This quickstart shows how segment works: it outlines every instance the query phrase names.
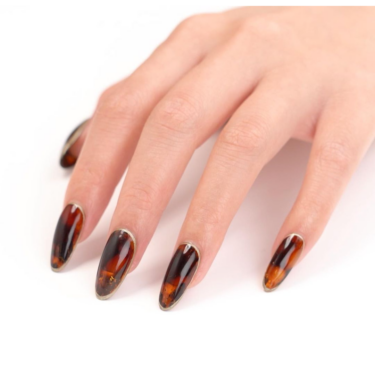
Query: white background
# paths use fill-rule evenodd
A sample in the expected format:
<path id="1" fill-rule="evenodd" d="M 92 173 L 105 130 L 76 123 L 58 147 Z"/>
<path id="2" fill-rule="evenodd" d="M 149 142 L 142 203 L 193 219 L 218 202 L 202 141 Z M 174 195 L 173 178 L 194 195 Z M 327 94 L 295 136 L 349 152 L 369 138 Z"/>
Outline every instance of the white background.
<path id="1" fill-rule="evenodd" d="M 222 248 L 205 280 L 198 286 L 188 291 L 179 305 L 169 313 L 160 311 L 157 303 L 160 285 L 191 197 L 198 182 L 213 143 L 214 138 L 197 150 L 172 200 L 138 269 L 127 278 L 120 291 L 110 300 L 104 302 L 96 299 L 94 292 L 95 275 L 117 193 L 91 237 L 79 246 L 66 270 L 60 274 L 51 273 L 49 262 L 51 241 L 70 173 L 60 168 L 58 164 L 60 150 L 67 135 L 76 124 L 91 114 L 101 91 L 134 70 L 183 18 L 196 12 L 226 9 L 224 5 L 161 6 L 121 1 L 104 5 L 91 2 L 58 6 L 48 2 L 8 2 L 0 6 L 0 54 L 1 198 L 0 213 L 1 249 L 0 370 L 1 374 L 100 374 L 109 373 L 144 374 L 165 373 L 188 374 L 374 374 L 375 307 L 373 290 L 375 262 L 375 145 L 371 148 L 355 174 L 321 239 L 309 255 L 290 275 L 276 293 L 264 294 L 261 284 L 263 274 L 270 258 L 270 247 L 296 196 L 302 180 L 310 148 L 308 144 L 292 140 L 262 172 L 231 225 Z"/>

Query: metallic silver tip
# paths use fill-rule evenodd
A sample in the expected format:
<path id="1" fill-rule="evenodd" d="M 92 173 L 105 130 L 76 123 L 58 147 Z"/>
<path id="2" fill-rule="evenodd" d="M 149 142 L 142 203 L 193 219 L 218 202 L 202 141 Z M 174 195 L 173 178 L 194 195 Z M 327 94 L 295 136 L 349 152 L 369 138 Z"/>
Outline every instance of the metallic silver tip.
<path id="1" fill-rule="evenodd" d="M 277 290 L 277 287 L 272 289 L 268 288 L 265 284 L 265 279 L 263 279 L 263 285 L 262 283 L 264 291 L 268 293 L 273 292 L 276 288 Z"/>
<path id="2" fill-rule="evenodd" d="M 108 294 L 103 296 L 98 294 L 99 293 L 95 292 L 97 299 L 102 300 L 106 300 L 110 298 L 115 292 L 117 288 L 115 290 Z"/>

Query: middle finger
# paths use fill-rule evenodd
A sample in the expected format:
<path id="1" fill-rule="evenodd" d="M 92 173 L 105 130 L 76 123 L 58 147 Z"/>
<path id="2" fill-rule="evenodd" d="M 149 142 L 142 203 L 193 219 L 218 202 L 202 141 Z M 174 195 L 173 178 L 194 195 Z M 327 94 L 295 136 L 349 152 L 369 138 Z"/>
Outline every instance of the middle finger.
<path id="1" fill-rule="evenodd" d="M 110 227 L 111 236 L 104 250 L 99 266 L 96 282 L 96 291 L 98 298 L 105 299 L 111 296 L 121 283 L 134 260 L 133 270 L 139 262 L 162 214 L 188 162 L 197 146 L 203 142 L 220 126 L 225 122 L 239 105 L 254 88 L 267 65 L 259 63 L 259 59 L 244 52 L 239 40 L 220 46 L 180 81 L 159 103 L 153 111 L 146 123 L 129 168 Z M 134 240 L 138 240 L 136 252 Z"/>

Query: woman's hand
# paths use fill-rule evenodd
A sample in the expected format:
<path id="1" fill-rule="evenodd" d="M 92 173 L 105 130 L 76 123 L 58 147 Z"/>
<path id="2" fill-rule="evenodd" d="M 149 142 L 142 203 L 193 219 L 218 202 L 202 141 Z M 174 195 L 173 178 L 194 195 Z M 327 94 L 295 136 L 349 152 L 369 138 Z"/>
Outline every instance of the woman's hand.
<path id="1" fill-rule="evenodd" d="M 314 142 L 302 188 L 274 243 L 273 256 L 264 279 L 265 291 L 271 291 L 280 285 L 292 268 L 316 243 L 353 172 L 375 137 L 375 10 L 371 8 L 259 8 L 245 7 L 218 14 L 196 15 L 182 22 L 169 37 L 132 75 L 104 92 L 92 117 L 74 132 L 67 143 L 60 162 L 64 166 L 73 165 L 79 154 L 65 197 L 65 208 L 56 229 L 51 258 L 52 269 L 58 271 L 65 265 L 78 241 L 83 241 L 90 235 L 107 205 L 118 182 L 129 163 L 129 168 L 109 230 L 109 238 L 100 263 L 96 283 L 98 298 L 107 299 L 118 287 L 128 272 L 137 267 L 155 230 L 161 215 L 194 151 L 216 131 L 223 127 L 208 162 L 183 224 L 176 248 L 161 289 L 160 304 L 162 309 L 171 308 L 179 299 L 188 285 L 195 285 L 203 279 L 220 247 L 230 222 L 262 168 L 291 137 Z"/>

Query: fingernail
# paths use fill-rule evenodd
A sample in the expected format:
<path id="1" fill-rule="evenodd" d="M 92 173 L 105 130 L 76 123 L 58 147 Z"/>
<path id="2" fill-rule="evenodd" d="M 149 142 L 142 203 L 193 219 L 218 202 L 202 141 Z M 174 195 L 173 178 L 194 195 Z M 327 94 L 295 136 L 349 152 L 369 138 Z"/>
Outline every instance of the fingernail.
<path id="1" fill-rule="evenodd" d="M 71 153 L 71 149 L 74 144 L 78 139 L 82 133 L 85 123 L 86 125 L 87 120 L 85 120 L 75 128 L 72 132 L 68 137 L 63 147 L 60 158 L 60 163 L 61 167 L 66 168 L 73 166 L 76 162 L 78 157 L 78 155 L 74 155 Z"/>
<path id="2" fill-rule="evenodd" d="M 200 254 L 198 249 L 190 243 L 182 243 L 177 249 L 168 267 L 161 289 L 159 299 L 159 305 L 162 310 L 169 310 L 180 300 L 186 289 L 192 280 L 198 268 L 200 260 Z"/>
<path id="3" fill-rule="evenodd" d="M 284 280 L 292 269 L 296 263 L 299 257 L 302 252 L 304 245 L 304 240 L 300 235 L 296 234 L 291 234 L 284 239 L 279 246 L 273 256 L 265 274 L 263 282 L 264 291 L 269 292 L 275 290 Z"/>
<path id="4" fill-rule="evenodd" d="M 107 242 L 101 258 L 97 274 L 96 283 L 96 294 L 99 299 L 107 299 L 114 294 L 126 276 L 126 275 L 130 268 L 135 252 L 135 240 L 132 234 L 128 231 L 120 228 L 112 233 Z"/>
<path id="5" fill-rule="evenodd" d="M 52 245 L 51 260 L 51 266 L 53 271 L 60 271 L 65 266 L 71 255 L 76 245 L 83 225 L 84 217 L 83 210 L 76 204 L 73 203 L 66 206 L 61 215 L 57 224 Z"/>

